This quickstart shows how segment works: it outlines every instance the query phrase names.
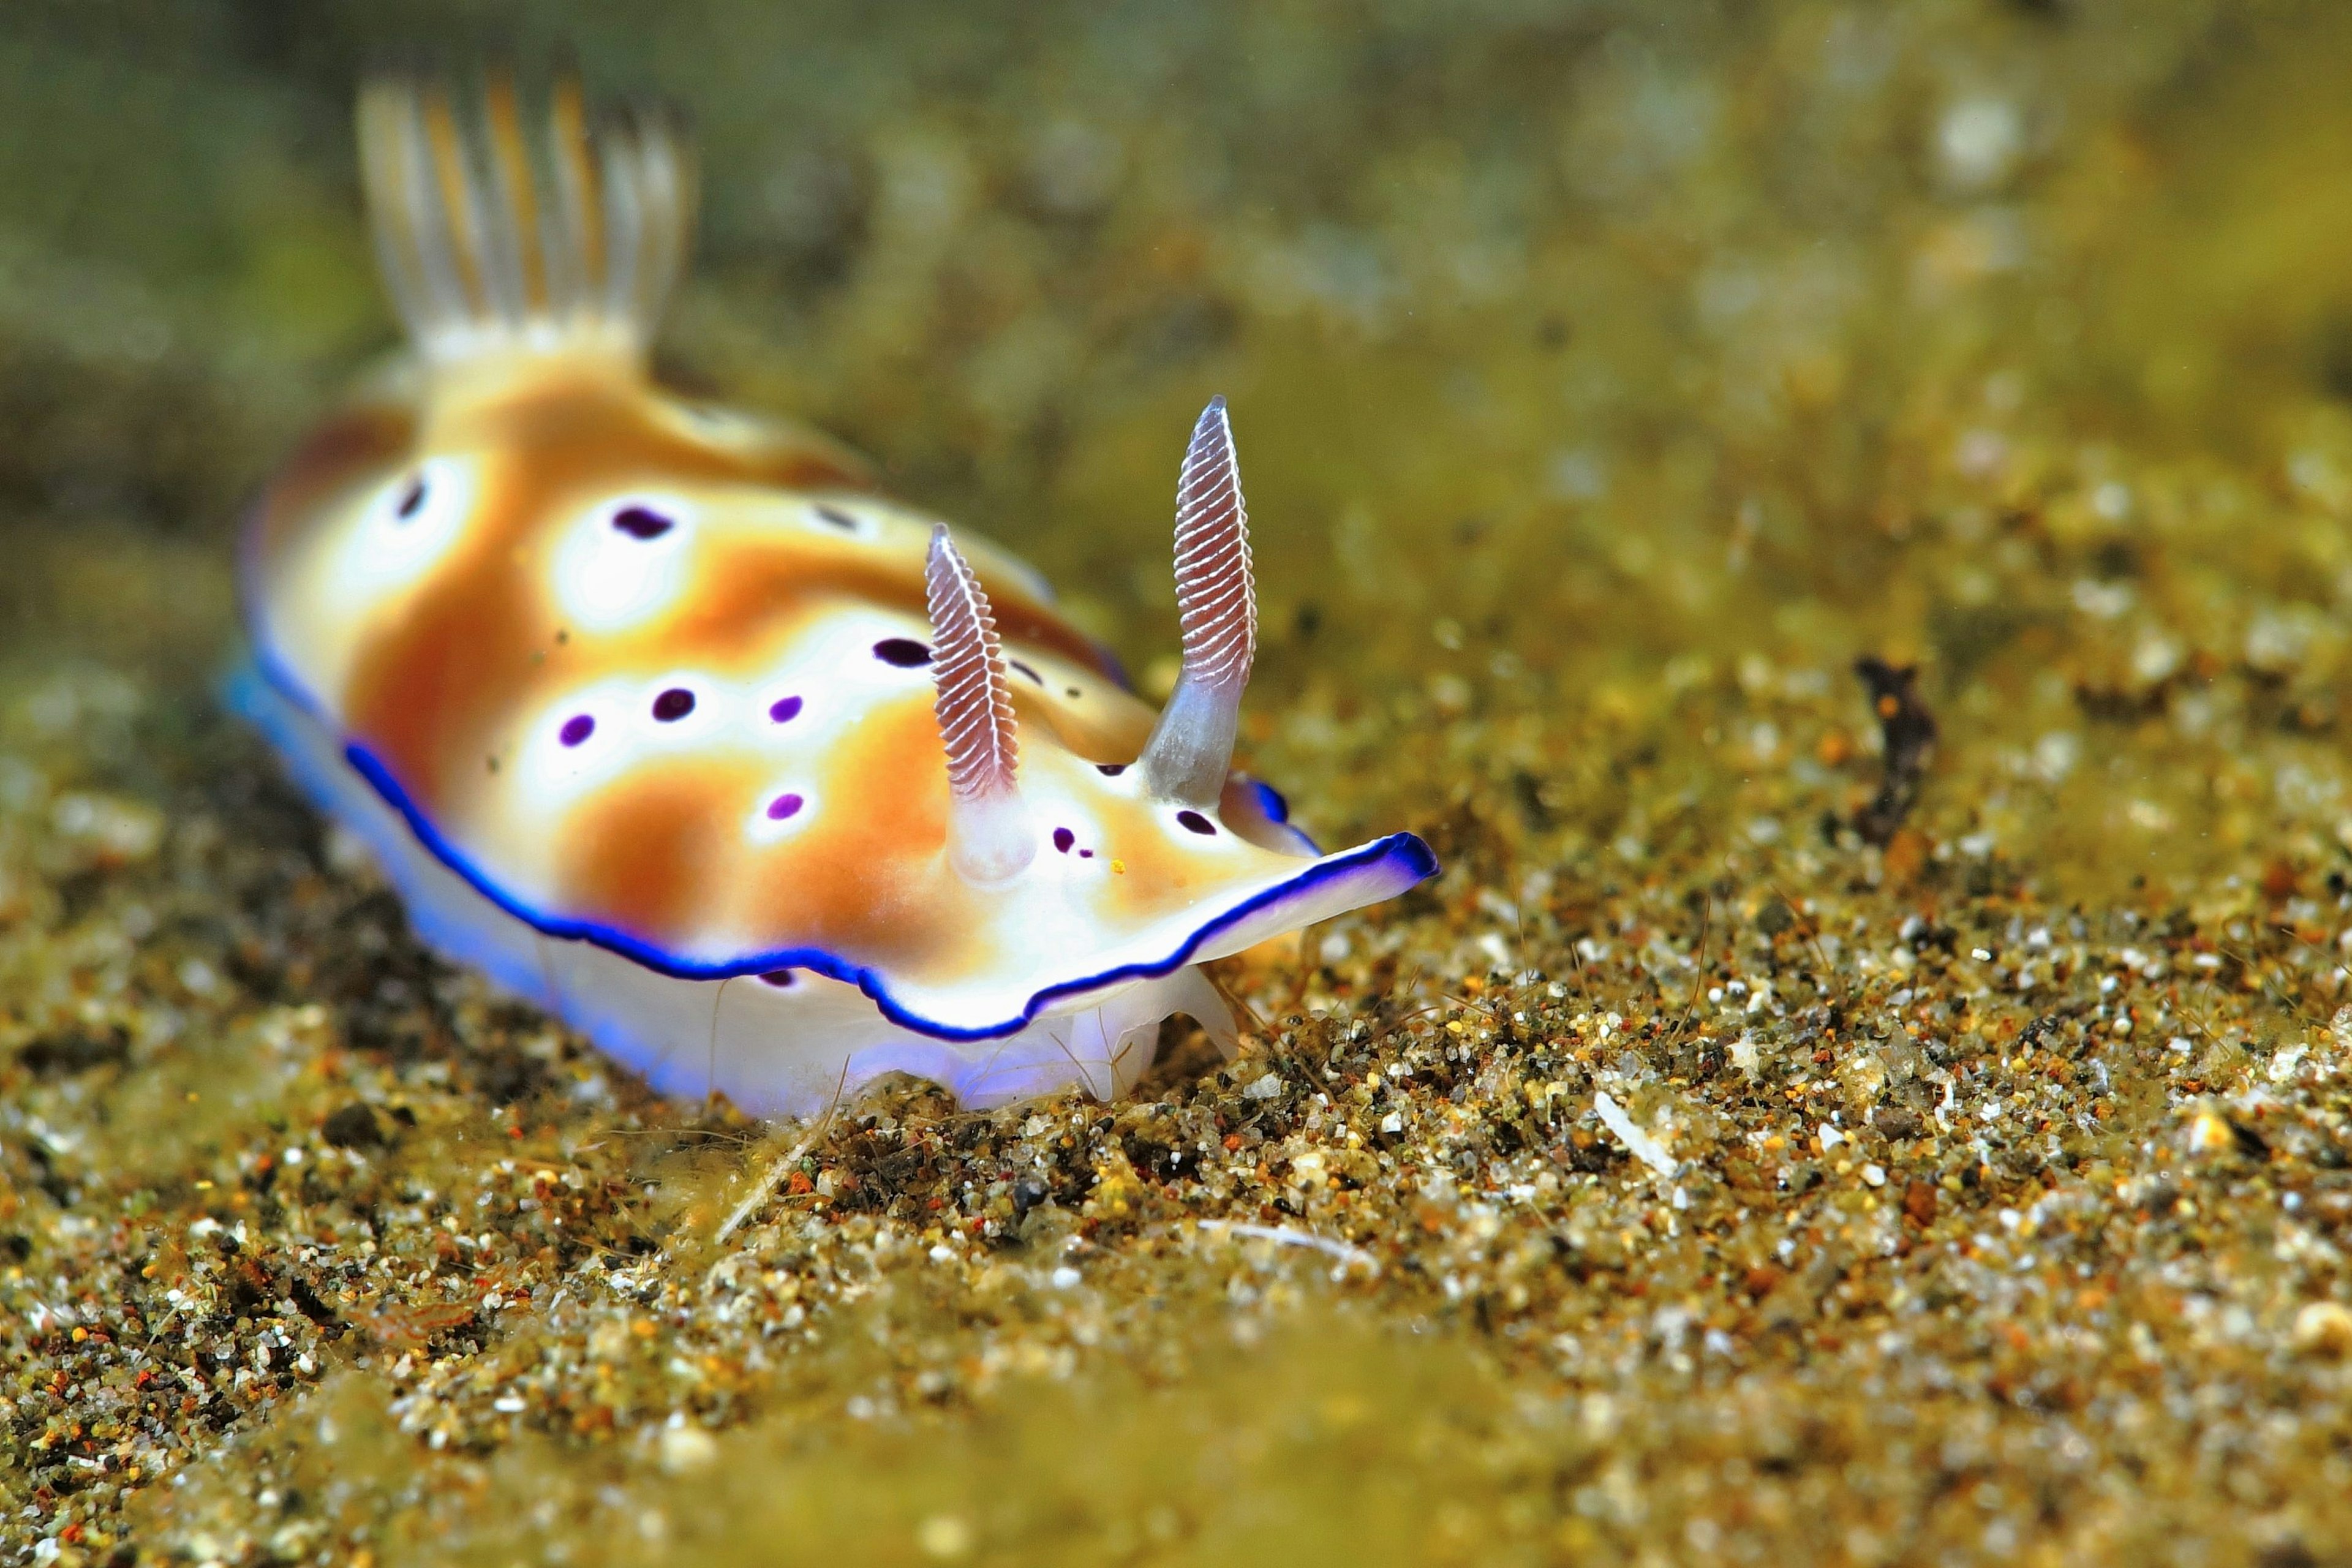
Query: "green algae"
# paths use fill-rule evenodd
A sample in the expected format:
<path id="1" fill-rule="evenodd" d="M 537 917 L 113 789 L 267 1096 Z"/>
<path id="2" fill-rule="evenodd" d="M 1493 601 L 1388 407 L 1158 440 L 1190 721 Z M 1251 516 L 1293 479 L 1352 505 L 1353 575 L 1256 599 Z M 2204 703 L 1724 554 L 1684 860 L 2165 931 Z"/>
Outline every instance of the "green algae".
<path id="1" fill-rule="evenodd" d="M 30 7 L 0 43 L 0 1537 L 35 1562 L 2343 1562 L 2352 1552 L 2352 1113 L 2344 616 L 2352 589 L 2345 19 L 2313 5 L 1912 5 L 919 8 L 615 7 L 324 7 L 294 22 L 208 7 Z M 1139 671 L 1172 647 L 1164 515 L 1184 427 L 1210 391 L 1233 400 L 1267 602 L 1246 747 L 1327 840 L 1411 826 L 1440 848 L 1443 879 L 1228 973 L 1262 1023 L 1234 1064 L 1176 1032 L 1139 1097 L 969 1114 L 904 1084 L 805 1129 L 663 1100 L 414 944 L 389 894 L 218 707 L 238 501 L 336 384 L 391 342 L 355 217 L 344 99 L 367 57 L 408 43 L 542 48 L 562 32 L 601 84 L 661 88 L 696 112 L 710 192 L 701 258 L 663 351 L 688 385 L 812 419 L 874 453 L 893 487 L 1029 554 Z M 1906 828 L 1880 847 L 1853 830 L 1883 762 L 1854 658 L 1917 662 L 1939 745 Z M 721 1243 L 725 1216 L 788 1153 L 775 1197 Z"/>

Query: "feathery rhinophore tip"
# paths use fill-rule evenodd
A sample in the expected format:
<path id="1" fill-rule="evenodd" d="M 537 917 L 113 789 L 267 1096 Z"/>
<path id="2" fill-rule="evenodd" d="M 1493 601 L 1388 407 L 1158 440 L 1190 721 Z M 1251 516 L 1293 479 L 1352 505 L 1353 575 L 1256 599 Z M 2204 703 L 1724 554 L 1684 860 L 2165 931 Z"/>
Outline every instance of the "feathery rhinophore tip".
<path id="1" fill-rule="evenodd" d="M 559 80 L 541 119 L 527 119 L 512 78 L 497 73 L 476 100 L 459 103 L 438 83 L 393 77 L 376 79 L 362 89 L 358 110 L 362 165 L 381 268 L 403 321 L 429 357 L 446 362 L 489 349 L 549 348 L 600 341 L 639 354 L 683 263 L 695 193 L 690 152 L 674 117 L 663 111 L 616 110 L 591 116 L 576 81 Z"/>
<path id="2" fill-rule="evenodd" d="M 1246 512 L 1225 403 L 1222 395 L 1213 399 L 1196 422 L 1180 475 L 1175 531 L 1175 574 L 1182 640 L 1182 669 L 1192 679 L 1238 689 L 1246 684 L 1254 658 L 1257 619 Z"/>
<path id="3" fill-rule="evenodd" d="M 926 598 L 932 633 L 930 666 L 935 686 L 935 711 L 946 754 L 951 801 L 950 853 L 960 872 L 978 883 L 998 882 L 1024 868 L 1035 852 L 1034 836 L 1021 807 L 1017 787 L 1017 742 L 1006 668 L 992 609 L 982 588 L 942 524 L 935 527 L 926 565 Z"/>
<path id="4" fill-rule="evenodd" d="M 1255 658 L 1256 605 L 1245 508 L 1224 399 L 1213 398 L 1195 425 L 1180 475 L 1175 536 L 1175 572 L 1182 644 L 1182 673 L 1139 762 L 1148 786 L 1158 797 L 1212 807 L 1220 797 L 1230 765 L 1242 694 Z"/>

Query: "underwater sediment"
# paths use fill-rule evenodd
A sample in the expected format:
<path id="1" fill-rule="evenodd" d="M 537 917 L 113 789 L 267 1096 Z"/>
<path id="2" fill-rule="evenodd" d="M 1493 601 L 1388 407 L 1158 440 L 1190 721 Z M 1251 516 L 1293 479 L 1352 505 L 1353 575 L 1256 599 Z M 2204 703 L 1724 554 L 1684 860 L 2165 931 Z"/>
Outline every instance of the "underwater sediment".
<path id="1" fill-rule="evenodd" d="M 698 5 L 642 34 L 615 12 L 515 13 L 521 44 L 572 37 L 593 81 L 669 91 L 698 118 L 709 197 L 696 269 L 660 348 L 674 381 L 816 423 L 874 457 L 891 491 L 987 531 L 1039 564 L 1157 697 L 1177 641 L 1165 547 L 1172 436 L 1217 392 L 1243 426 L 1265 615 L 1241 751 L 1328 843 L 1407 826 L 1438 849 L 1442 879 L 1220 969 L 1257 1019 L 1234 1061 L 1178 1027 L 1137 1093 L 970 1112 L 908 1081 L 806 1125 L 664 1097 L 417 942 L 363 854 L 316 817 L 215 695 L 236 643 L 231 542 L 239 503 L 339 384 L 394 341 L 362 234 L 346 121 L 352 81 L 409 18 L 325 11 L 290 41 L 205 10 L 30 9 L 0 47 L 0 1540 L 25 1562 L 1659 1562 L 2317 1563 L 2352 1560 L 2351 809 L 2343 698 L 2352 566 L 2347 25 L 2321 6 L 1932 4 L 1040 11 L 1017 22 Z M 789 1155 L 772 1198 L 719 1237 L 752 1184 Z"/>

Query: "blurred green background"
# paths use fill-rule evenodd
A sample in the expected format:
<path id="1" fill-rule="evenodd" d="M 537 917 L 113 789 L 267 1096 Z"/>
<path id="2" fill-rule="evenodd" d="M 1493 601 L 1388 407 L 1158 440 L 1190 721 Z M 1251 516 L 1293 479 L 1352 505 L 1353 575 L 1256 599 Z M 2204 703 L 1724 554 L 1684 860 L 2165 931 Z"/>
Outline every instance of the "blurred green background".
<path id="1" fill-rule="evenodd" d="M 2042 734 L 2074 724 L 2073 686 L 2134 691 L 2266 626 L 2294 655 L 2294 700 L 2328 700 L 2352 474 L 2352 272 L 2339 263 L 2352 224 L 2352 119 L 2331 109 L 2348 28 L 2340 7 L 2270 3 L 1926 0 L 1902 5 L 1569 4 L 926 6 L 27 4 L 9 8 L 0 78 L 0 500 L 25 533 L 7 620 L 47 649 L 106 637 L 107 610 L 54 584 L 97 576 L 141 643 L 178 666 L 205 632 L 227 646 L 219 564 L 238 503 L 342 380 L 394 342 L 359 222 L 347 113 L 353 80 L 373 60 L 580 58 L 597 89 L 673 99 L 698 123 L 708 192 L 696 269 L 664 338 L 664 363 L 688 385 L 813 419 L 877 457 L 892 489 L 1026 551 L 1139 669 L 1172 640 L 1163 542 L 1171 471 L 1189 413 L 1217 390 L 1235 404 L 1269 603 L 1264 706 L 1298 700 L 1338 668 L 1355 695 L 1402 688 L 1446 712 L 1546 711 L 1682 655 L 1722 679 L 1742 655 L 1834 667 L 1866 647 L 1927 660 L 1931 693 Z"/>

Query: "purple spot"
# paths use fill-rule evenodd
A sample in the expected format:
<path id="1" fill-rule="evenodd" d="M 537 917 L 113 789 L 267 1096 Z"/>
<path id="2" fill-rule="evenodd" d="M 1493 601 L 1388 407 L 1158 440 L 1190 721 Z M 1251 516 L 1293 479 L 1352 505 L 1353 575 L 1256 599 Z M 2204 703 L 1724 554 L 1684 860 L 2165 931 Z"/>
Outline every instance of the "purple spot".
<path id="1" fill-rule="evenodd" d="M 589 714 L 577 714 L 567 720 L 560 731 L 559 739 L 563 746 L 577 747 L 593 733 L 596 721 Z"/>
<path id="2" fill-rule="evenodd" d="M 1067 854 L 1072 848 L 1075 842 L 1075 837 L 1072 831 L 1065 826 L 1057 826 L 1054 831 L 1052 837 L 1056 850 Z"/>
<path id="3" fill-rule="evenodd" d="M 1187 809 L 1178 813 L 1176 819 L 1179 824 L 1192 833 L 1207 836 L 1215 834 L 1215 827 L 1198 811 Z"/>
<path id="4" fill-rule="evenodd" d="M 803 797 L 797 793 L 787 793 L 779 796 L 768 805 L 766 815 L 772 820 L 784 820 L 799 813 L 804 805 Z"/>
<path id="5" fill-rule="evenodd" d="M 696 706 L 696 698 L 691 691 L 679 688 L 674 688 L 664 690 L 656 697 L 652 707 L 653 717 L 658 721 L 670 722 L 682 719 L 692 712 Z"/>
<path id="6" fill-rule="evenodd" d="M 856 519 L 840 510 L 829 506 L 820 505 L 814 509 L 815 514 L 820 520 L 832 526 L 845 531 L 855 531 L 858 526 Z"/>
<path id="7" fill-rule="evenodd" d="M 1007 661 L 1010 668 L 1026 677 L 1042 687 L 1045 683 L 1043 678 L 1031 667 L 1019 659 L 1013 659 Z"/>
<path id="8" fill-rule="evenodd" d="M 1095 851 L 1090 848 L 1080 848 L 1077 853 L 1083 858 L 1094 858 Z"/>
<path id="9" fill-rule="evenodd" d="M 795 972 L 788 967 L 762 973 L 759 976 L 760 980 L 766 984 L 779 988 L 788 988 L 796 984 Z"/>
<path id="10" fill-rule="evenodd" d="M 923 644 L 908 638 L 893 637 L 877 642 L 873 648 L 875 655 L 885 662 L 901 668 L 911 668 L 928 664 L 931 657 L 931 650 Z"/>
<path id="11" fill-rule="evenodd" d="M 1120 776 L 1126 770 L 1127 764 L 1097 764 L 1098 773 L 1105 776 L 1113 777 Z"/>
<path id="12" fill-rule="evenodd" d="M 411 479 L 395 509 L 395 517 L 404 521 L 414 518 L 421 509 L 426 497 L 426 486 L 424 478 L 420 475 Z"/>
<path id="13" fill-rule="evenodd" d="M 674 526 L 672 520 L 643 506 L 632 506 L 623 509 L 611 521 L 615 529 L 637 540 L 648 541 L 657 538 L 669 531 Z"/>
<path id="14" fill-rule="evenodd" d="M 788 722 L 802 711 L 803 701 L 800 696 L 793 695 L 781 698 L 770 707 L 769 715 L 773 722 Z"/>

